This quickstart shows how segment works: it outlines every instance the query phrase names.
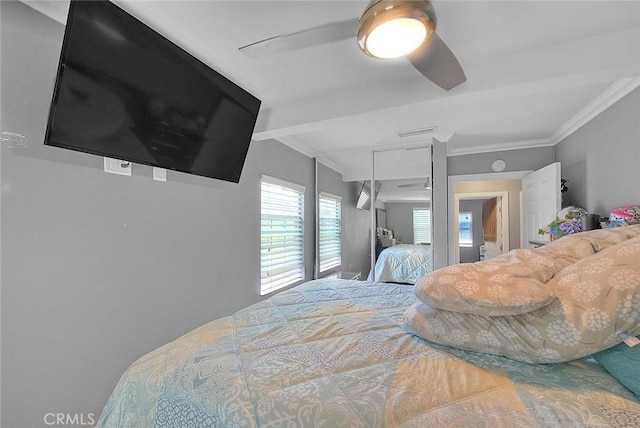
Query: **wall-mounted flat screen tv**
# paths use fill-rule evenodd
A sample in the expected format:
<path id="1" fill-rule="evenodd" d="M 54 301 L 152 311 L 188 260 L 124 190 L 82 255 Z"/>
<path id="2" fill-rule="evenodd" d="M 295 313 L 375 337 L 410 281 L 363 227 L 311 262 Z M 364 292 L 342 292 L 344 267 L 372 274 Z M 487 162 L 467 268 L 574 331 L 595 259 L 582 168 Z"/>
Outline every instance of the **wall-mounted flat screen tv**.
<path id="1" fill-rule="evenodd" d="M 45 141 L 48 145 L 234 182 L 239 182 L 261 101 L 115 5 L 106 0 L 90 1 L 71 0 Z"/>

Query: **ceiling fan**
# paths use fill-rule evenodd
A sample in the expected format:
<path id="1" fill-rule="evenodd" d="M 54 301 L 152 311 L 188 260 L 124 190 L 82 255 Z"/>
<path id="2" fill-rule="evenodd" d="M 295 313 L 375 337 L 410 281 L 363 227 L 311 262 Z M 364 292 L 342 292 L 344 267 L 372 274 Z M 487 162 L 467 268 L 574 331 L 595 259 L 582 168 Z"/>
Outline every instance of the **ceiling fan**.
<path id="1" fill-rule="evenodd" d="M 431 188 L 431 178 L 427 176 L 426 181 L 421 181 L 413 183 L 398 184 L 397 187 L 400 188 L 422 188 L 428 190 L 432 189 Z"/>
<path id="2" fill-rule="evenodd" d="M 277 53 L 349 38 L 357 38 L 360 48 L 369 56 L 385 59 L 405 56 L 418 71 L 437 85 L 446 90 L 450 90 L 467 80 L 460 64 L 453 53 L 436 32 L 437 19 L 431 0 L 373 0 L 368 5 L 360 18 L 336 22 L 291 33 L 276 36 L 238 48 L 249 57 L 262 57 Z"/>

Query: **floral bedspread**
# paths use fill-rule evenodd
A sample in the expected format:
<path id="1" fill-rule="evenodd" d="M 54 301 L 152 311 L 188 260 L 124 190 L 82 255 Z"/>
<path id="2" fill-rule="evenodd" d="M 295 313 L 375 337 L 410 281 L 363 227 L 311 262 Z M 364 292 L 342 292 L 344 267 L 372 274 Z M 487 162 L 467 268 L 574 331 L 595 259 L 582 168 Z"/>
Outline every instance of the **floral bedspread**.
<path id="1" fill-rule="evenodd" d="M 207 324 L 142 357 L 125 372 L 107 403 L 99 422 L 99 427 L 255 427 L 259 426 L 324 427 L 430 426 L 557 427 L 640 426 L 640 404 L 634 396 L 590 358 L 561 364 L 533 365 L 497 356 L 470 352 L 428 343 L 402 328 L 402 315 L 415 300 L 413 286 L 329 279 L 309 282 L 226 317 Z"/>

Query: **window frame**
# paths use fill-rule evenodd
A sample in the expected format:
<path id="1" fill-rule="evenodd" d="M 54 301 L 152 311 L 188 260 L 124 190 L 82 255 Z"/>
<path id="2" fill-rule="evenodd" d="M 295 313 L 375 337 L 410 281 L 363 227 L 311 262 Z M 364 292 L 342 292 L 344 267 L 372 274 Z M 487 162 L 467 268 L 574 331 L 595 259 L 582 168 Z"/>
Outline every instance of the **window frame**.
<path id="1" fill-rule="evenodd" d="M 463 211 L 458 213 L 458 246 L 464 248 L 471 248 L 474 246 L 473 233 L 473 211 Z M 460 217 L 467 214 L 470 218 L 470 223 L 469 221 L 470 226 L 469 228 L 470 242 L 463 241 L 461 235 L 462 230 L 460 227 Z"/>
<path id="2" fill-rule="evenodd" d="M 318 196 L 318 268 L 320 276 L 334 269 L 341 267 L 342 263 L 342 197 L 327 192 L 321 191 Z M 333 241 L 332 244 L 335 247 L 337 239 L 337 262 L 335 252 L 330 252 L 328 260 L 335 260 L 328 265 L 323 266 L 323 241 L 326 241 L 323 237 L 323 199 L 329 203 L 335 203 L 335 210 L 336 216 L 328 217 L 330 221 L 334 222 L 329 231 L 337 232 L 337 238 L 335 232 L 327 241 Z"/>
<path id="3" fill-rule="evenodd" d="M 432 241 L 432 231 L 431 229 L 432 225 L 431 212 L 431 208 L 419 207 L 413 207 L 412 214 L 413 240 L 414 244 L 426 244 L 431 245 Z M 420 232 L 416 230 L 419 229 L 420 224 L 416 224 L 416 212 L 421 212 L 423 211 L 428 213 L 428 218 L 425 222 L 428 230 Z M 428 240 L 426 241 L 421 241 L 419 238 L 426 233 Z"/>
<path id="4" fill-rule="evenodd" d="M 301 185 L 262 174 L 260 182 L 260 295 L 266 295 L 290 286 L 302 283 L 305 279 L 305 229 L 304 225 L 305 195 L 306 187 Z M 268 245 L 264 239 L 268 237 L 266 227 L 274 228 L 289 229 L 291 233 L 280 235 L 279 247 L 284 249 L 285 262 L 275 263 L 273 258 L 268 258 L 265 252 L 270 253 L 275 246 L 273 240 Z M 282 277 L 280 280 L 272 278 L 273 272 L 282 270 L 276 275 Z M 265 268 L 265 264 L 272 264 L 270 269 Z M 287 264 L 292 265 L 291 269 L 285 269 Z M 268 214 L 264 212 L 270 210 L 275 212 Z M 274 226 L 274 221 L 280 221 L 278 225 Z M 278 212 L 279 206 L 283 207 L 282 211 Z M 265 224 L 271 222 L 270 227 Z M 292 260 L 286 261 L 292 256 Z"/>

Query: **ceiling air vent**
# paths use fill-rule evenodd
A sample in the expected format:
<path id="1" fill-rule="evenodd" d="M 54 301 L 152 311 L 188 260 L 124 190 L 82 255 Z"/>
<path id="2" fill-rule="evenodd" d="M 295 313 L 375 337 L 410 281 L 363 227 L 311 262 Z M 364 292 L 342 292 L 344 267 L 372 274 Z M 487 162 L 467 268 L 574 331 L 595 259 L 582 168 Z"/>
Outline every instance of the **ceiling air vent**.
<path id="1" fill-rule="evenodd" d="M 437 132 L 437 126 L 434 126 L 430 127 L 407 131 L 398 132 L 398 134 L 397 134 L 400 138 L 413 137 L 425 135 L 429 135 L 436 134 Z"/>

